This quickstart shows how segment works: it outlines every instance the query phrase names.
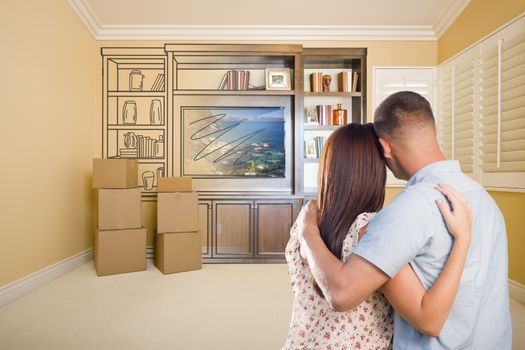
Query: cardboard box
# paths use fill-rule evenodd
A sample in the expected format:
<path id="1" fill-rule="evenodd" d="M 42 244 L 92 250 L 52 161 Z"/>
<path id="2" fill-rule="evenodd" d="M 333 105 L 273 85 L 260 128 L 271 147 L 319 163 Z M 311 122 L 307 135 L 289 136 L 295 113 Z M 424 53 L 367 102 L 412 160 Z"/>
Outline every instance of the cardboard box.
<path id="1" fill-rule="evenodd" d="M 146 236 L 147 232 L 146 228 L 140 228 L 138 229 L 114 230 L 97 230 L 95 233 L 95 256 L 94 258 L 97 275 L 101 276 L 122 273 L 146 270 Z"/>
<path id="2" fill-rule="evenodd" d="M 202 246 L 201 231 L 196 232 L 174 233 L 164 233 L 156 235 L 155 250 L 155 264 L 159 270 L 165 274 L 169 274 L 179 272 L 189 271 L 202 269 Z"/>
<path id="3" fill-rule="evenodd" d="M 197 192 L 177 192 L 175 193 L 158 193 L 157 214 L 157 232 L 160 233 L 187 232 L 193 232 L 199 229 L 198 211 L 198 196 Z"/>
<path id="4" fill-rule="evenodd" d="M 131 189 L 98 189 L 98 228 L 101 230 L 128 229 L 141 228 L 142 226 L 141 192 L 140 188 L 135 188 Z"/>
<path id="5" fill-rule="evenodd" d="M 135 159 L 93 159 L 93 188 L 134 188 L 138 186 L 138 161 Z"/>
<path id="6" fill-rule="evenodd" d="M 158 177 L 158 192 L 193 192 L 192 185 L 192 177 Z"/>

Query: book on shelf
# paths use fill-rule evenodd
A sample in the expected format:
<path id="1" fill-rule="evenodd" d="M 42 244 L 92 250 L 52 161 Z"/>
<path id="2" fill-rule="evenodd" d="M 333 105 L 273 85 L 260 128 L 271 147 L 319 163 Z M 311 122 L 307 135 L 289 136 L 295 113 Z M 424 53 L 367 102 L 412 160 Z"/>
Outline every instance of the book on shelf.
<path id="1" fill-rule="evenodd" d="M 358 83 L 360 75 L 359 72 L 355 71 L 353 72 L 352 83 L 352 92 L 358 92 Z"/>
<path id="2" fill-rule="evenodd" d="M 137 158 L 138 156 L 138 149 L 136 148 L 126 149 L 128 148 L 124 148 L 119 150 L 119 154 L 120 158 Z"/>
<path id="3" fill-rule="evenodd" d="M 163 91 L 164 89 L 164 74 L 160 73 L 162 74 L 158 74 L 151 88 L 151 91 Z"/>
<path id="4" fill-rule="evenodd" d="M 352 86 L 353 88 L 352 81 L 352 71 L 344 71 L 339 73 L 338 74 L 338 91 L 341 92 L 351 92 Z"/>
<path id="5" fill-rule="evenodd" d="M 226 72 L 223 77 L 219 85 L 219 90 L 249 90 L 250 71 L 245 70 L 231 70 Z"/>
<path id="6" fill-rule="evenodd" d="M 323 91 L 322 84 L 322 72 L 315 72 L 310 74 L 310 91 L 313 92 L 321 92 Z"/>
<path id="7" fill-rule="evenodd" d="M 332 106 L 330 105 L 317 105 L 316 107 L 319 124 L 320 125 L 332 125 Z"/>
<path id="8" fill-rule="evenodd" d="M 218 88 L 218 90 L 224 90 L 226 88 L 227 84 L 228 73 L 225 73 L 223 76 Z"/>

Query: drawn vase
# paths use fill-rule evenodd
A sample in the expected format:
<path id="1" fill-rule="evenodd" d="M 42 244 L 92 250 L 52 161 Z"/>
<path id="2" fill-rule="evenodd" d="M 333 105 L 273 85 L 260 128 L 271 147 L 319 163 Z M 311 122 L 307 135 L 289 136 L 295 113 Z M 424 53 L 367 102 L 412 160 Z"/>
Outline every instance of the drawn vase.
<path id="1" fill-rule="evenodd" d="M 156 174 L 151 171 L 146 171 L 142 173 L 143 186 L 146 191 L 150 191 L 152 190 L 154 186 L 155 175 Z"/>
<path id="2" fill-rule="evenodd" d="M 163 123 L 163 117 L 161 100 L 155 99 L 151 101 L 150 110 L 150 124 L 153 125 L 162 125 Z"/>
<path id="3" fill-rule="evenodd" d="M 134 132 L 129 132 L 124 134 L 124 144 L 127 149 L 133 149 L 137 147 L 137 138 Z"/>
<path id="4" fill-rule="evenodd" d="M 137 121 L 137 106 L 135 102 L 135 101 L 128 100 L 124 102 L 123 111 L 123 117 L 122 115 L 124 125 L 135 125 Z"/>

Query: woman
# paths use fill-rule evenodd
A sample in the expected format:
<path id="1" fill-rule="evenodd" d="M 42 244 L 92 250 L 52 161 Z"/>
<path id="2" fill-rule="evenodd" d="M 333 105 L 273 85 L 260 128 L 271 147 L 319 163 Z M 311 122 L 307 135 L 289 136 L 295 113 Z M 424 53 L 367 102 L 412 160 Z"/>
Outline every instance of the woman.
<path id="1" fill-rule="evenodd" d="M 434 306 L 431 316 L 441 329 L 450 310 L 459 282 L 470 242 L 470 230 L 471 218 L 470 209 L 461 195 L 450 188 L 437 188 L 448 196 L 454 209 L 455 220 L 451 222 L 448 210 L 441 202 L 439 206 L 455 239 L 453 248 L 444 270 L 432 288 L 427 293 L 408 264 L 398 275 L 383 287 L 383 293 L 377 290 L 355 309 L 347 312 L 335 312 L 326 301 L 301 255 L 299 243 L 294 226 L 291 231 L 291 237 L 286 248 L 286 254 L 294 299 L 293 313 L 288 336 L 284 349 L 391 349 L 393 321 L 392 308 L 387 299 L 391 299 L 400 315 L 420 331 L 432 335 L 421 321 L 429 315 L 428 305 Z M 385 193 L 386 171 L 381 149 L 372 125 L 349 124 L 336 130 L 325 143 L 318 176 L 319 188 L 318 200 L 319 212 L 318 222 L 322 238 L 333 254 L 346 261 L 374 215 L 382 207 Z M 399 278 L 415 291 L 401 303 L 392 282 Z M 445 286 L 454 285 L 453 291 Z M 440 306 L 436 313 L 436 305 Z"/>

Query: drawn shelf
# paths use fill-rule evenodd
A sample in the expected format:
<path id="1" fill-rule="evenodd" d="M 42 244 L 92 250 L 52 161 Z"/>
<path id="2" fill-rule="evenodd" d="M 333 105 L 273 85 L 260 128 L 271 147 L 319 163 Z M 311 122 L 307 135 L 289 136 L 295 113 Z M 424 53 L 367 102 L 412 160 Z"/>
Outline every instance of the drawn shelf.
<path id="1" fill-rule="evenodd" d="M 317 92 L 305 91 L 304 94 L 305 97 L 360 97 L 362 96 L 361 92 L 332 92 L 334 91 L 328 92 Z"/>
<path id="2" fill-rule="evenodd" d="M 340 127 L 339 125 L 314 125 L 304 124 L 304 130 L 325 130 L 332 131 Z"/>
<path id="3" fill-rule="evenodd" d="M 162 91 L 108 91 L 107 95 L 109 96 L 107 97 L 164 97 L 166 92 Z"/>
<path id="4" fill-rule="evenodd" d="M 143 189 L 143 195 L 155 190 L 158 177 L 166 175 L 167 163 L 166 155 L 167 151 L 166 137 L 167 133 L 167 107 L 166 54 L 163 49 L 155 48 L 103 48 L 101 51 L 103 59 L 103 127 L 102 150 L 104 158 L 126 159 L 137 159 L 139 164 L 139 184 Z"/>
<path id="5" fill-rule="evenodd" d="M 131 130 L 129 131 L 136 130 L 157 130 L 164 131 L 164 124 L 156 125 L 145 124 L 129 125 L 109 124 L 107 126 L 109 131 L 110 130 Z"/>
<path id="6" fill-rule="evenodd" d="M 224 95 L 229 96 L 227 95 L 241 96 L 245 95 L 250 96 L 291 96 L 295 95 L 295 90 L 209 90 L 203 89 L 201 90 L 174 90 L 172 94 L 176 95 Z"/>

